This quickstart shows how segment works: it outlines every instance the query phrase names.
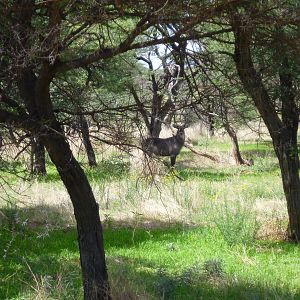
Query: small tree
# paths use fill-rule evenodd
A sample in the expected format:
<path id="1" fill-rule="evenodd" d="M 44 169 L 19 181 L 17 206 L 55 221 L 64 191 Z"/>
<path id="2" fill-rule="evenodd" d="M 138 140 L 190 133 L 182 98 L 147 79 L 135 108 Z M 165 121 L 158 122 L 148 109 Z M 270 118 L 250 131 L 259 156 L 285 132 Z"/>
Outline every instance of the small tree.
<path id="1" fill-rule="evenodd" d="M 266 8 L 256 3 L 246 5 L 244 10 L 233 11 L 231 21 L 235 38 L 234 59 L 239 76 L 245 90 L 251 97 L 253 102 L 263 119 L 269 131 L 280 166 L 284 191 L 286 196 L 289 218 L 289 237 L 295 241 L 300 241 L 300 194 L 299 163 L 297 139 L 299 116 L 298 102 L 299 96 L 296 92 L 295 85 L 299 75 L 298 53 L 293 48 L 295 38 L 299 43 L 299 31 L 297 27 L 292 25 L 294 21 L 293 16 L 294 4 L 293 1 L 286 3 L 284 8 L 276 10 L 270 10 L 270 14 L 265 14 Z M 268 70 L 270 65 L 275 75 L 274 83 L 279 87 L 274 99 L 272 95 L 274 87 L 271 81 L 264 80 L 263 76 Z M 258 69 L 263 55 L 269 55 L 271 51 L 277 51 L 280 55 L 272 55 L 268 56 L 268 65 L 266 71 L 262 68 Z M 266 28 L 264 24 L 264 18 L 271 18 L 273 26 Z M 260 56 L 256 57 L 255 52 L 262 48 L 265 52 L 259 51 Z M 284 18 L 286 26 L 277 23 Z M 251 21 L 256 18 L 256 22 Z"/>

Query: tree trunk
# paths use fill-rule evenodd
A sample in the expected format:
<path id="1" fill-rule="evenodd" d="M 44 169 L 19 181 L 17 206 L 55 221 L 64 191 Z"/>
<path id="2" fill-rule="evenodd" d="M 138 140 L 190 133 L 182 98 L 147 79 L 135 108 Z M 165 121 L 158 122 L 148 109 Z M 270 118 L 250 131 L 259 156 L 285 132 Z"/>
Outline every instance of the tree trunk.
<path id="1" fill-rule="evenodd" d="M 226 124 L 225 129 L 230 137 L 232 142 L 233 148 L 232 147 L 232 152 L 236 165 L 241 165 L 246 164 L 246 163 L 242 157 L 240 151 L 238 141 L 236 134 L 236 133 L 233 128 L 229 125 L 227 125 Z"/>
<path id="2" fill-rule="evenodd" d="M 280 97 L 282 105 L 282 117 L 283 127 L 278 137 L 278 141 L 275 137 L 274 142 L 275 150 L 278 158 L 282 175 L 283 186 L 286 198 L 289 217 L 289 235 L 290 239 L 299 242 L 300 240 L 300 190 L 299 167 L 299 161 L 297 140 L 297 136 L 299 120 L 299 111 L 296 103 L 296 99 L 294 91 L 293 78 L 289 64 L 288 57 L 283 53 L 282 58 L 281 69 L 279 70 L 280 86 Z"/>
<path id="3" fill-rule="evenodd" d="M 260 75 L 255 69 L 251 54 L 251 47 L 250 49 L 253 28 L 243 21 L 236 15 L 233 21 L 233 25 L 235 37 L 235 53 L 234 57 L 238 73 L 245 89 L 249 94 L 263 119 L 268 129 L 272 139 L 274 148 L 279 161 L 284 191 L 286 198 L 289 217 L 289 236 L 292 241 L 300 242 L 300 191 L 299 168 L 299 162 L 297 142 L 297 136 L 299 117 L 299 112 L 295 100 L 295 96 L 293 92 L 293 78 L 289 66 L 287 57 L 282 52 L 282 67 L 279 72 L 281 94 L 280 98 L 282 105 L 281 120 L 277 114 L 273 101 L 268 93 Z"/>
<path id="4" fill-rule="evenodd" d="M 209 114 L 207 119 L 208 121 L 207 128 L 208 132 L 208 136 L 211 138 L 215 135 L 214 128 L 214 120 L 212 115 L 210 114 Z"/>
<path id="5" fill-rule="evenodd" d="M 154 138 L 158 138 L 160 134 L 162 128 L 162 124 L 160 120 L 159 120 L 155 117 L 151 117 L 151 121 L 149 131 L 151 132 L 149 132 L 151 137 Z"/>
<path id="6" fill-rule="evenodd" d="M 287 202 L 287 206 L 289 218 L 289 230 L 288 234 L 290 239 L 299 242 L 300 240 L 300 191 L 299 168 L 299 160 L 297 146 L 297 141 L 289 135 L 286 131 L 277 142 L 275 140 L 274 145 L 275 151 L 279 161 L 283 186 L 284 191 Z"/>
<path id="7" fill-rule="evenodd" d="M 32 165 L 30 169 L 32 174 L 39 175 L 46 175 L 46 168 L 45 153 L 45 149 L 41 141 L 40 137 L 36 135 L 32 135 L 31 142 L 32 143 L 31 150 L 31 163 Z"/>
<path id="8" fill-rule="evenodd" d="M 66 188 L 71 198 L 73 205 L 77 226 L 81 265 L 83 277 L 84 293 L 84 299 L 89 300 L 99 300 L 110 299 L 109 294 L 108 276 L 106 267 L 102 229 L 99 213 L 99 209 L 88 181 L 81 167 L 74 157 L 70 149 L 68 144 L 63 136 L 57 133 L 53 134 L 47 133 L 43 140 L 51 159 L 55 165 Z"/>
<path id="9" fill-rule="evenodd" d="M 40 136 L 45 147 L 52 161 L 56 167 L 65 186 L 70 196 L 74 209 L 74 213 L 77 223 L 77 227 L 81 266 L 83 278 L 84 296 L 84 300 L 105 300 L 110 299 L 109 290 L 108 277 L 105 259 L 103 235 L 99 213 L 99 209 L 92 191 L 91 187 L 83 170 L 73 155 L 62 129 L 55 117 L 50 96 L 50 85 L 52 78 L 51 71 L 48 64 L 44 64 L 35 87 L 35 101 L 39 119 L 44 121 L 40 129 Z"/>
<path id="10" fill-rule="evenodd" d="M 79 121 L 80 131 L 82 136 L 83 144 L 84 144 L 88 159 L 89 166 L 92 167 L 97 166 L 96 158 L 92 144 L 90 138 L 88 123 L 85 117 L 86 116 L 80 115 L 78 119 Z"/>

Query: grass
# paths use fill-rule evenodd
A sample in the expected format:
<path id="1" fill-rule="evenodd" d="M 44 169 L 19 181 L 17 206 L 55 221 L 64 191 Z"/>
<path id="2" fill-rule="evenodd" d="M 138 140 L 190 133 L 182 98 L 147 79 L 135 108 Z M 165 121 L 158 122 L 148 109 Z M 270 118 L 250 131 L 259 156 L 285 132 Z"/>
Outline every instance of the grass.
<path id="1" fill-rule="evenodd" d="M 90 168 L 86 162 L 81 162 L 82 167 L 84 168 L 87 176 L 90 181 L 100 181 L 117 180 L 123 178 L 128 174 L 130 167 L 129 163 L 128 158 L 122 156 L 114 155 L 107 159 L 103 159 L 99 161 L 97 167 Z M 36 178 L 41 182 L 60 182 L 60 178 L 58 173 L 54 165 L 50 162 L 48 162 L 47 167 L 47 175 Z"/>
<path id="2" fill-rule="evenodd" d="M 126 278 L 128 282 L 132 282 L 132 288 L 140 287 L 151 299 L 158 299 L 164 295 L 164 299 L 213 299 L 300 299 L 300 257 L 300 249 L 297 245 L 280 242 L 259 242 L 246 246 L 242 244 L 228 245 L 218 231 L 212 228 L 191 228 L 178 225 L 173 227 L 151 229 L 111 227 L 105 229 L 105 244 L 111 278 L 116 281 Z M 2 259 L 0 264 L 1 270 L 0 299 L 31 299 L 35 293 L 44 293 L 50 299 L 82 299 L 79 261 L 75 230 L 52 230 L 46 233 L 43 229 L 18 228 L 18 230 L 2 226 L 0 236 L 5 255 Z"/>
<path id="3" fill-rule="evenodd" d="M 267 155 L 271 154 L 275 155 L 273 150 L 272 143 L 271 141 L 262 141 L 256 142 L 244 140 L 239 142 L 240 150 L 245 153 L 243 154 L 250 155 L 258 154 L 260 156 L 267 154 Z M 203 139 L 198 139 L 197 146 L 203 150 L 212 151 L 217 150 L 222 152 L 226 152 L 231 151 L 232 145 L 225 140 L 220 139 L 216 138 L 209 139 L 207 138 L 201 138 Z"/>
<path id="4" fill-rule="evenodd" d="M 96 198 L 100 205 L 101 217 L 105 224 L 105 244 L 112 289 L 115 299 L 300 299 L 300 246 L 284 242 L 287 219 L 286 208 L 278 164 L 270 143 L 259 143 L 247 142 L 240 145 L 244 157 L 253 157 L 255 163 L 252 167 L 233 166 L 226 162 L 221 164 L 210 163 L 193 155 L 186 148 L 179 156 L 175 174 L 166 174 L 158 177 L 150 178 L 139 173 L 135 163 L 114 153 L 108 158 L 100 160 L 98 168 L 89 168 L 85 162 L 81 162 L 92 185 Z M 5 177 L 15 190 L 26 191 L 14 196 L 18 200 L 1 203 L 0 215 L 0 299 L 82 299 L 81 277 L 73 211 L 69 198 L 60 181 L 59 176 L 53 165 L 49 163 L 47 176 L 24 182 L 10 177 Z M 214 153 L 220 157 L 227 157 L 231 144 L 215 140 L 197 145 L 199 150 Z M 22 168 L 22 164 L 3 165 L 1 176 L 12 167 Z"/>

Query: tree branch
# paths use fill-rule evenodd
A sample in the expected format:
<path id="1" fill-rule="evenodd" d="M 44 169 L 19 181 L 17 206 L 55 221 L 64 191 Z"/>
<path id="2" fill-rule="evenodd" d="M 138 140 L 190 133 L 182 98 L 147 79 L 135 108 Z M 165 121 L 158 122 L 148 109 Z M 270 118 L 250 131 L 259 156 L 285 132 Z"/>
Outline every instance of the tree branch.
<path id="1" fill-rule="evenodd" d="M 149 127 L 150 129 L 150 125 L 149 120 L 147 115 L 147 111 L 146 111 L 144 106 L 142 102 L 140 100 L 136 92 L 136 91 L 132 85 L 130 88 L 130 91 L 133 96 L 138 107 L 138 110 L 141 114 L 148 129 Z"/>
<path id="2" fill-rule="evenodd" d="M 59 62 L 55 64 L 54 72 L 65 72 L 65 71 L 85 66 L 92 63 L 106 58 L 110 58 L 118 54 L 128 51 L 132 43 L 136 38 L 138 36 L 147 29 L 153 25 L 149 20 L 152 13 L 148 13 L 137 23 L 135 27 L 121 43 L 117 47 L 100 49 L 91 54 L 72 60 L 64 62 Z"/>

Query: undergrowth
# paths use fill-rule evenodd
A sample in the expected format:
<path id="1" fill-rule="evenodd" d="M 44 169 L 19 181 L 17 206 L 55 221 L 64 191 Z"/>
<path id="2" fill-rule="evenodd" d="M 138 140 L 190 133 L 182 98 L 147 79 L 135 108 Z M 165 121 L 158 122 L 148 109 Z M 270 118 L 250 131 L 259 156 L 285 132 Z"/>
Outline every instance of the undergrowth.
<path id="1" fill-rule="evenodd" d="M 241 143 L 242 155 L 254 158 L 254 165 L 250 167 L 225 165 L 187 165 L 196 158 L 185 149 L 178 158 L 178 164 L 175 171 L 164 176 L 149 178 L 139 175 L 133 170 L 128 157 L 116 155 L 100 160 L 97 168 L 89 168 L 85 162 L 81 162 L 92 185 L 104 223 L 105 244 L 113 299 L 280 299 L 300 299 L 300 247 L 283 241 L 287 221 L 286 210 L 278 165 L 270 144 Z M 69 198 L 60 181 L 58 173 L 50 162 L 47 166 L 48 175 L 42 177 L 32 178 L 30 182 L 17 181 L 10 176 L 5 178 L 14 188 L 19 184 L 27 195 L 19 194 L 11 201 L 2 201 L 0 212 L 0 299 L 79 299 L 83 297 L 79 257 L 73 213 Z M 230 145 L 208 141 L 205 145 L 200 142 L 198 148 L 205 151 L 219 147 L 220 153 L 229 153 Z M 3 165 L 0 175 L 13 168 L 21 168 L 19 163 Z"/>
<path id="2" fill-rule="evenodd" d="M 179 225 L 162 229 L 125 228 L 115 227 L 105 229 L 105 243 L 112 286 L 112 293 L 116 294 L 116 299 L 202 299 L 251 299 L 300 299 L 300 280 L 299 265 L 300 250 L 297 245 L 280 242 L 267 242 L 257 241 L 251 245 L 237 244 L 228 244 L 218 230 L 208 227 L 194 228 Z M 43 228 L 13 227 L 3 226 L 0 231 L 1 248 L 1 260 L 0 299 L 82 299 L 82 293 L 80 269 L 75 229 L 50 229 L 47 235 L 42 235 Z"/>

